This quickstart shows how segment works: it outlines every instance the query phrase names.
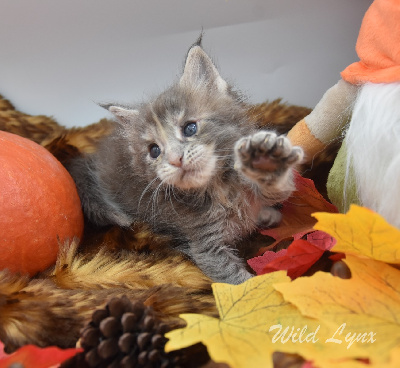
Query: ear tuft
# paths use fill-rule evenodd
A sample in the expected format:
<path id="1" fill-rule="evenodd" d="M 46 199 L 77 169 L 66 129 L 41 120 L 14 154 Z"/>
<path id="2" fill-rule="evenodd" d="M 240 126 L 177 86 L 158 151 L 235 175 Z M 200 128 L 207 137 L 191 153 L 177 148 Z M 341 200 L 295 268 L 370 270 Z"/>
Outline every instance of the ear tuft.
<path id="1" fill-rule="evenodd" d="M 180 85 L 192 86 L 196 88 L 200 87 L 213 88 L 221 92 L 227 92 L 227 83 L 223 80 L 214 64 L 210 58 L 201 47 L 202 33 L 198 40 L 190 48 L 187 55 L 183 74 L 180 80 Z"/>
<path id="2" fill-rule="evenodd" d="M 114 115 L 120 122 L 125 123 L 131 123 L 138 115 L 138 110 L 133 109 L 129 109 L 118 106 L 116 106 L 111 104 L 109 105 L 101 106 L 104 107 Z"/>
<path id="3" fill-rule="evenodd" d="M 189 51 L 192 47 L 196 46 L 198 46 L 202 47 L 202 41 L 204 33 L 203 28 L 197 40 L 193 44 L 190 48 Z"/>
<path id="4" fill-rule="evenodd" d="M 97 105 L 107 110 L 109 110 L 110 107 L 115 105 L 111 103 L 97 103 Z"/>

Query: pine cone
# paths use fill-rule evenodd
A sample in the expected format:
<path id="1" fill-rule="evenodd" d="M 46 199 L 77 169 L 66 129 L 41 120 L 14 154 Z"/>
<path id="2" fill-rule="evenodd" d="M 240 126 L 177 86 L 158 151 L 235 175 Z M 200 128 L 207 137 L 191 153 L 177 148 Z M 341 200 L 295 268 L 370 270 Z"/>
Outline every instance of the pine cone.
<path id="1" fill-rule="evenodd" d="M 164 349 L 167 339 L 164 334 L 170 330 L 169 326 L 158 319 L 155 315 L 151 307 L 147 307 L 140 301 L 131 302 L 125 295 L 121 298 L 113 298 L 104 309 L 96 310 L 93 314 L 91 322 L 81 331 L 81 345 L 84 350 L 84 359 L 90 367 L 157 367 L 162 368 L 179 367 L 181 357 L 177 354 L 165 353 Z"/>

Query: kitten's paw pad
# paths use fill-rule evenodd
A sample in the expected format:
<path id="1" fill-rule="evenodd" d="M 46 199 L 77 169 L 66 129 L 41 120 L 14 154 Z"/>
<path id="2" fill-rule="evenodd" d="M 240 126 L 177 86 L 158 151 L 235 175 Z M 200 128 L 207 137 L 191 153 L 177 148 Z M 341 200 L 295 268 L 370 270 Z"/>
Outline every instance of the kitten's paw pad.
<path id="1" fill-rule="evenodd" d="M 260 131 L 250 136 L 240 139 L 235 146 L 236 158 L 236 167 L 250 169 L 257 171 L 268 172 L 273 172 L 287 168 L 301 161 L 303 157 L 303 150 L 299 147 L 293 147 L 290 142 L 289 139 L 284 136 L 277 136 L 274 132 Z"/>

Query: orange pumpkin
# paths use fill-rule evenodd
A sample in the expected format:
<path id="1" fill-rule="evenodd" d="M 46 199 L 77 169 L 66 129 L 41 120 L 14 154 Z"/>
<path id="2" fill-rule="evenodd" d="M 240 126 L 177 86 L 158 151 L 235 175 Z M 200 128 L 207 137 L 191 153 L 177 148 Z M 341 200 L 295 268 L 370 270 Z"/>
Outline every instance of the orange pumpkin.
<path id="1" fill-rule="evenodd" d="M 44 270 L 55 263 L 58 251 L 59 243 L 75 237 L 81 237 L 83 232 L 83 217 L 80 201 L 74 181 L 67 171 L 57 159 L 43 147 L 29 140 L 16 135 L 0 131 L 0 269 L 8 269 L 13 272 L 27 273 L 31 276 L 40 271 Z"/>

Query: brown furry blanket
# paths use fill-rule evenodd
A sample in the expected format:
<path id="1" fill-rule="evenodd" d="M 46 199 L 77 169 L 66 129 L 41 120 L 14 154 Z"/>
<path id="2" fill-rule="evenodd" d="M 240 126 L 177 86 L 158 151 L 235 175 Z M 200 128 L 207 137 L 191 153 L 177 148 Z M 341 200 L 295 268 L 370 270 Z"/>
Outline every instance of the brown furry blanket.
<path id="1" fill-rule="evenodd" d="M 211 280 L 204 275 L 186 258 L 168 247 L 168 239 L 151 233 L 144 224 L 135 225 L 132 229 L 126 230 L 117 227 L 95 228 L 87 224 L 84 237 L 78 247 L 77 242 L 61 244 L 57 265 L 32 279 L 0 271 L 0 339 L 5 345 L 7 353 L 25 344 L 34 344 L 40 346 L 56 345 L 60 347 L 73 347 L 79 338 L 81 329 L 96 309 L 104 306 L 111 297 L 126 295 L 132 300 L 139 300 L 152 307 L 160 318 L 173 327 L 181 324 L 178 314 L 197 311 L 209 315 L 217 314 L 211 290 Z M 15 110 L 11 103 L 0 97 L 0 129 L 28 138 L 44 146 L 63 163 L 73 156 L 94 150 L 98 140 L 111 130 L 111 122 L 105 119 L 88 127 L 67 129 L 59 125 L 51 118 L 44 116 L 31 116 Z M 249 107 L 249 116 L 261 126 L 267 126 L 282 133 L 286 132 L 298 121 L 310 112 L 308 108 L 286 105 L 277 100 Z M 336 148 L 332 147 L 328 154 L 315 160 L 313 168 L 306 168 L 307 176 L 316 179 L 315 172 L 321 178 L 316 184 L 324 182 Z M 269 241 L 265 237 L 262 242 Z"/>

